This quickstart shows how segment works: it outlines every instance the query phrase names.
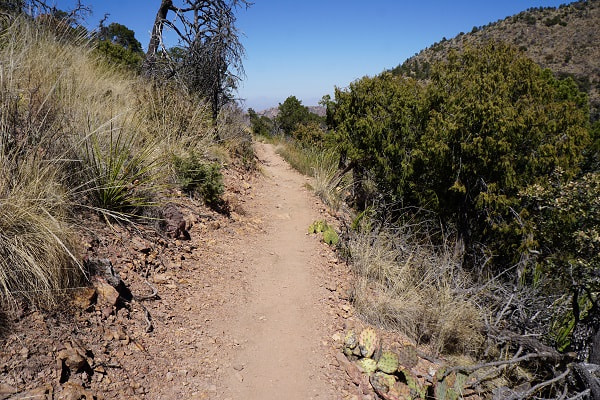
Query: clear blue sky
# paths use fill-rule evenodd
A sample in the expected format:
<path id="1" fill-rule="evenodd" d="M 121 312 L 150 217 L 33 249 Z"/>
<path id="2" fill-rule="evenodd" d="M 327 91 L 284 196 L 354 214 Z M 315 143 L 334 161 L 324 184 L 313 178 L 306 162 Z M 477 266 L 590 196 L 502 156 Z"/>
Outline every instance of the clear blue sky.
<path id="1" fill-rule="evenodd" d="M 531 7 L 556 6 L 568 0 L 505 0 L 499 1 L 477 0 L 440 0 L 418 1 L 384 0 L 256 0 L 248 10 L 240 9 L 237 13 L 237 26 L 243 34 L 242 41 L 247 53 L 245 61 L 246 78 L 239 91 L 239 97 L 246 99 L 245 106 L 258 110 L 277 105 L 291 95 L 295 95 L 306 105 L 316 105 L 324 94 L 332 94 L 335 86 L 344 87 L 354 80 L 366 75 L 374 75 L 400 64 L 407 58 L 444 37 L 451 38 L 458 34 L 517 13 Z M 137 38 L 146 48 L 159 0 L 83 0 L 84 4 L 90 4 L 94 13 L 87 20 L 88 27 L 95 27 L 105 13 L 111 13 L 108 22 L 120 22 L 135 31 Z M 56 0 L 57 7 L 65 9 L 71 7 L 74 0 Z"/>

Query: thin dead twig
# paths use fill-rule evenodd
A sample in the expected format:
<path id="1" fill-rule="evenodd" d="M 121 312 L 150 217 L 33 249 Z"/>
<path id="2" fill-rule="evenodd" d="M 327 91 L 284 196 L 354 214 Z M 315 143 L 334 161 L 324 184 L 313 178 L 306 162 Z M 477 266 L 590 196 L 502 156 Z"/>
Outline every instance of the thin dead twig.
<path id="1" fill-rule="evenodd" d="M 521 357 L 513 358 L 509 360 L 495 361 L 486 363 L 482 363 L 470 366 L 460 366 L 454 367 L 449 369 L 443 374 L 442 379 L 446 377 L 453 372 L 464 372 L 469 373 L 484 368 L 515 364 L 525 361 L 533 359 L 542 359 L 559 360 L 563 358 L 563 355 L 553 352 L 541 352 L 539 353 L 531 353 Z"/>
<path id="2" fill-rule="evenodd" d="M 522 393 L 515 393 L 511 396 L 505 400 L 520 400 L 528 398 L 538 391 L 548 386 L 558 382 L 566 378 L 571 372 L 570 368 L 567 368 L 564 372 L 554 378 L 540 383 L 534 386 L 527 391 Z"/>
<path id="3" fill-rule="evenodd" d="M 148 295 L 140 296 L 134 296 L 134 299 L 139 302 L 140 301 L 155 300 L 159 299 L 158 292 L 158 290 L 154 287 L 146 280 L 144 280 L 144 282 L 152 291 L 152 293 Z"/>

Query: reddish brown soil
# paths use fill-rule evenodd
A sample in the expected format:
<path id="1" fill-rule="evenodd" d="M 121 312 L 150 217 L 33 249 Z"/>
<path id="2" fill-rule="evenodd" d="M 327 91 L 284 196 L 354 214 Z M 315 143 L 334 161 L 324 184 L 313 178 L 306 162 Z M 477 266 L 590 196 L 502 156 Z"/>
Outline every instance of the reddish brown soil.
<path id="1" fill-rule="evenodd" d="M 113 307 L 110 296 L 101 296 L 102 280 L 96 282 L 96 290 L 81 289 L 58 310 L 50 311 L 22 307 L 16 312 L 5 313 L 0 323 L 0 399 L 36 398 L 61 399 L 315 399 L 372 398 L 359 394 L 336 359 L 345 327 L 355 323 L 348 301 L 348 270 L 333 249 L 322 243 L 316 235 L 307 235 L 307 228 L 316 218 L 336 222 L 306 187 L 307 179 L 294 171 L 274 153 L 272 145 L 256 144 L 261 173 L 243 173 L 231 168 L 227 171 L 228 201 L 231 211 L 229 217 L 216 213 L 183 196 L 166 213 L 171 232 L 181 218 L 191 224 L 189 241 L 171 238 L 163 231 L 147 226 L 109 226 L 99 221 L 85 222 L 92 228 L 86 235 L 88 257 L 108 257 L 134 297 L 130 302 L 122 299 Z M 157 289 L 158 297 L 144 299 L 153 289 Z M 148 333 L 147 311 L 152 327 Z M 87 298 L 96 293 L 99 299 Z"/>

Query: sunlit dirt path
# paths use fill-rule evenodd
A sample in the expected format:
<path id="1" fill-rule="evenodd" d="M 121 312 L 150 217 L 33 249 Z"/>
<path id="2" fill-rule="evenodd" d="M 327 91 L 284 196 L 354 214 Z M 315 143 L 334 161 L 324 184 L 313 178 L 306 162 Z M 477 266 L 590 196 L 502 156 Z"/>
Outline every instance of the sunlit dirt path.
<path id="1" fill-rule="evenodd" d="M 336 399 L 335 391 L 323 378 L 322 371 L 327 368 L 327 360 L 322 355 L 319 346 L 329 317 L 318 302 L 320 285 L 313 273 L 314 266 L 323 260 L 319 255 L 320 247 L 313 237 L 306 235 L 307 227 L 319 216 L 305 186 L 306 178 L 291 169 L 274 151 L 273 145 L 257 144 L 257 151 L 265 177 L 262 186 L 256 192 L 253 212 L 264 221 L 266 233 L 255 243 L 250 243 L 246 259 L 250 262 L 248 273 L 249 292 L 247 302 L 222 328 L 234 332 L 242 347 L 233 359 L 233 371 L 229 378 L 225 395 L 232 399 Z"/>

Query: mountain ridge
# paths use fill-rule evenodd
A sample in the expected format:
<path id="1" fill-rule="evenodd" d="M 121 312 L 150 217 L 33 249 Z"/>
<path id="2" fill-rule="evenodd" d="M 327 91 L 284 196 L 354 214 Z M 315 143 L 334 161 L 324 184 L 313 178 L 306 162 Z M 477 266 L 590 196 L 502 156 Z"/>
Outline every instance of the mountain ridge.
<path id="1" fill-rule="evenodd" d="M 588 93 L 590 99 L 591 117 L 593 121 L 600 119 L 600 28 L 600 0 L 595 0 L 573 2 L 556 7 L 532 8 L 481 27 L 475 27 L 468 33 L 460 33 L 453 38 L 435 43 L 411 57 L 390 71 L 394 73 L 410 76 L 420 79 L 426 79 L 433 63 L 444 59 L 451 50 L 460 50 L 468 46 L 475 46 L 491 41 L 502 41 L 518 47 L 528 56 L 544 68 L 548 68 L 559 77 L 572 77 L 577 83 L 580 89 Z"/>

